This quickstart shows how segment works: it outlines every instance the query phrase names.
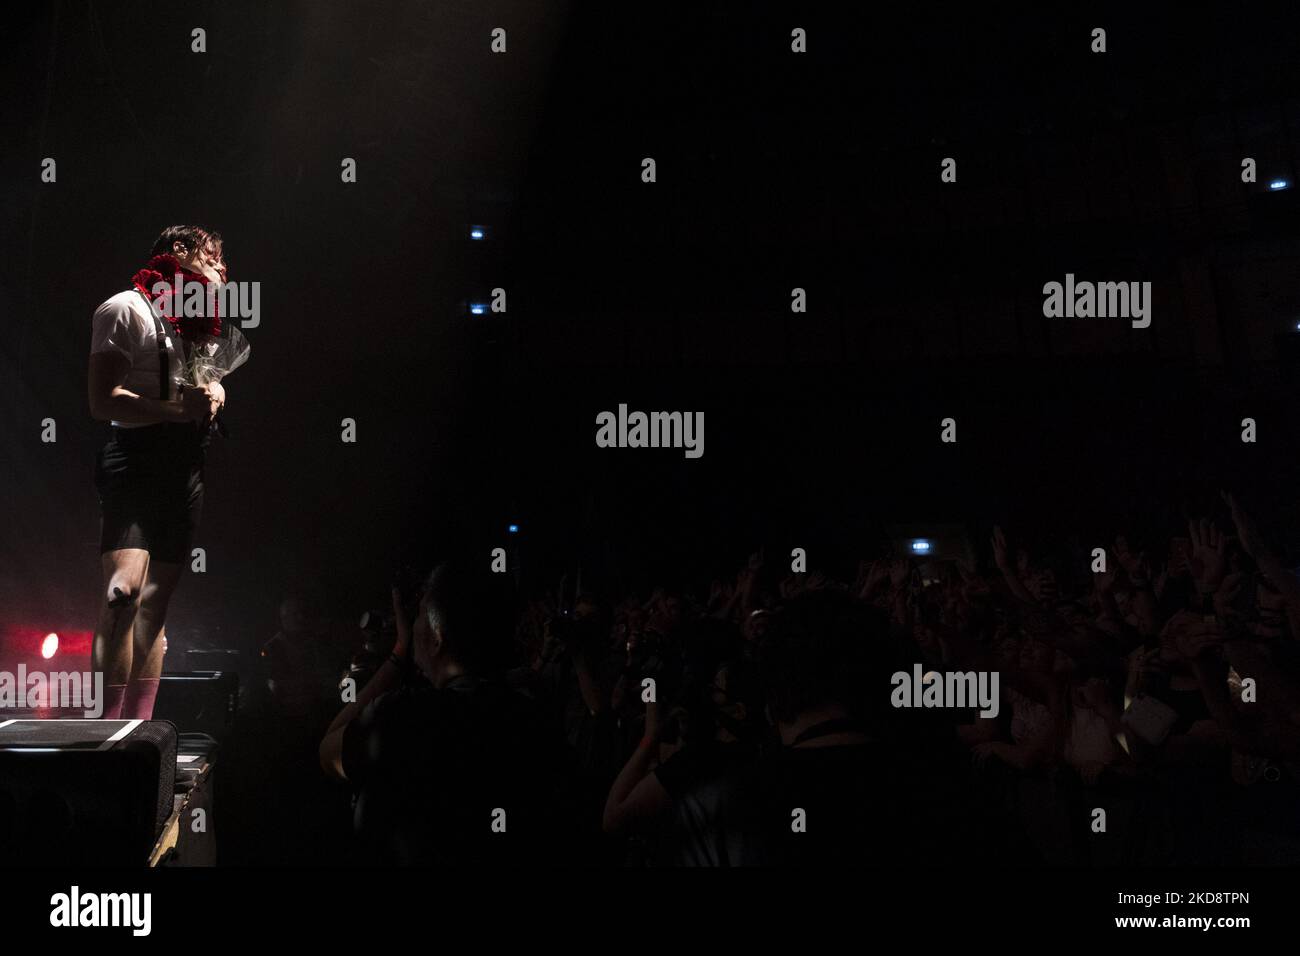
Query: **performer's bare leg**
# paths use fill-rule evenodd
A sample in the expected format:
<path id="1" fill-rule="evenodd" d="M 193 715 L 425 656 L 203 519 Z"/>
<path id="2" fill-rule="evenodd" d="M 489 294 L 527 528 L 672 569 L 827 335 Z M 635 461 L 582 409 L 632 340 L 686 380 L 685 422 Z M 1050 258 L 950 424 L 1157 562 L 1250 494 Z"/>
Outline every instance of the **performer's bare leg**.
<path id="1" fill-rule="evenodd" d="M 101 558 L 105 586 L 92 648 L 92 668 L 103 673 L 104 685 L 103 717 L 111 719 L 120 717 L 133 662 L 133 630 L 149 570 L 149 552 L 132 548 L 105 552 Z M 113 607 L 118 590 L 127 598 Z"/>
<path id="2" fill-rule="evenodd" d="M 133 656 L 123 713 L 126 718 L 150 719 L 160 680 L 166 648 L 165 621 L 168 605 L 180 579 L 183 568 L 178 564 L 153 561 L 149 563 L 148 572 L 133 629 Z"/>

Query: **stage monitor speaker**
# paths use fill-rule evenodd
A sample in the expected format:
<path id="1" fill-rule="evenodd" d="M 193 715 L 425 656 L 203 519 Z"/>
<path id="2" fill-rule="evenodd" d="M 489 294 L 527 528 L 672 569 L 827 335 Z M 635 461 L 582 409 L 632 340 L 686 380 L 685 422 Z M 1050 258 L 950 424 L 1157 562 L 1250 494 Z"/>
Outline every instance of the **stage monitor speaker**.
<path id="1" fill-rule="evenodd" d="M 202 733 L 221 740 L 234 723 L 238 704 L 239 686 L 238 674 L 227 671 L 192 671 L 188 672 L 163 672 L 153 714 L 156 718 L 170 721 L 183 733 Z"/>
<path id="2" fill-rule="evenodd" d="M 131 720 L 15 720 L 0 721 L 0 866 L 145 866 L 155 841 L 173 810 L 178 731 L 170 722 Z"/>

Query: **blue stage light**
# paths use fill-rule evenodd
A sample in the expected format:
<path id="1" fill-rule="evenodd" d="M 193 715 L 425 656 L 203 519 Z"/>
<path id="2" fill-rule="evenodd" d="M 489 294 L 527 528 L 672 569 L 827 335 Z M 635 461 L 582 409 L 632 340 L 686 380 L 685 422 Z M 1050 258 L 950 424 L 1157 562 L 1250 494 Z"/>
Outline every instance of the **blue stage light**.
<path id="1" fill-rule="evenodd" d="M 929 553 L 932 544 L 926 539 L 914 539 L 911 543 L 911 549 L 913 553 L 924 554 Z"/>
<path id="2" fill-rule="evenodd" d="M 1269 186 L 1270 190 L 1276 191 L 1289 188 L 1289 181 L 1280 179 L 1270 182 Z"/>

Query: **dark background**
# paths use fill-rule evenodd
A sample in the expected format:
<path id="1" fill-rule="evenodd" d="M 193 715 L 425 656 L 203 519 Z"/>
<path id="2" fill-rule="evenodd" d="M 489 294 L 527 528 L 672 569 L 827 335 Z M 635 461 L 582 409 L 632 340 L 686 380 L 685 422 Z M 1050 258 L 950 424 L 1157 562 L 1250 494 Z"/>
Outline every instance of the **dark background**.
<path id="1" fill-rule="evenodd" d="M 802 4 L 522 2 L 256 3 L 63 3 L 6 10 L 0 261 L 0 624 L 90 629 L 99 589 L 93 462 L 108 426 L 89 420 L 84 391 L 91 312 L 127 284 L 165 225 L 197 221 L 222 231 L 232 279 L 262 282 L 262 318 L 249 364 L 228 379 L 230 439 L 211 448 L 203 529 L 208 573 L 186 577 L 168 621 L 172 640 L 253 646 L 275 630 L 274 607 L 286 587 L 311 582 L 342 617 L 383 602 L 392 569 L 464 547 L 513 546 L 530 587 L 581 564 L 587 581 L 631 584 L 733 569 L 755 545 L 808 548 L 813 565 L 838 570 L 881 547 L 892 522 L 963 521 L 981 546 L 995 520 L 1019 533 L 1105 544 L 1116 531 L 1168 530 L 1233 486 L 1287 530 L 1294 528 L 1296 338 L 1300 312 L 1297 188 L 1267 189 L 1300 173 L 1300 17 L 1266 8 L 1092 7 L 1078 14 L 867 5 L 809 11 Z M 705 454 L 596 449 L 594 416 L 618 407 L 705 411 Z M 1044 319 L 1041 287 L 1069 272 L 1081 280 L 1152 281 L 1153 324 L 1141 331 L 1124 319 Z M 470 318 L 464 303 L 505 287 L 509 313 Z M 808 289 L 809 313 L 788 312 L 792 287 Z M 1259 444 L 1239 442 L 1242 417 L 1258 419 Z M 792 27 L 808 30 L 809 53 L 789 53 Z M 958 419 L 957 445 L 938 442 L 944 416 Z M 1258 184 L 1240 182 L 1241 157 L 1258 159 Z M 1108 29 L 1108 53 L 1089 52 L 1092 27 Z M 495 26 L 508 29 L 508 54 L 488 52 Z M 339 442 L 342 418 L 357 419 L 359 443 Z M 958 183 L 939 182 L 944 156 L 958 159 Z M 357 159 L 358 183 L 340 183 L 341 158 Z M 44 156 L 57 159 L 58 184 L 39 182 Z M 190 53 L 192 27 L 206 28 L 208 53 Z M 644 156 L 657 159 L 658 183 L 639 181 Z M 39 441 L 45 417 L 57 421 L 58 443 Z M 469 242 L 470 223 L 488 226 L 489 241 Z"/>

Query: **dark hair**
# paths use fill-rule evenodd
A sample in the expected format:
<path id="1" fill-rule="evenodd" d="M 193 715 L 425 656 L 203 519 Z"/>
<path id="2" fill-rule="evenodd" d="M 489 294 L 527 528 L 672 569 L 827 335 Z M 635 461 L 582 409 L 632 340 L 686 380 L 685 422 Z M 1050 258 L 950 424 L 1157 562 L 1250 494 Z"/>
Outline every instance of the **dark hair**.
<path id="1" fill-rule="evenodd" d="M 822 590 L 799 595 L 774 615 L 772 624 L 762 640 L 760 651 L 763 684 L 773 718 L 786 723 L 819 706 L 838 703 L 866 715 L 879 711 L 881 702 L 888 702 L 889 675 L 897 668 L 887 618 L 882 611 L 861 604 L 840 591 Z"/>
<path id="2" fill-rule="evenodd" d="M 179 241 L 192 251 L 201 247 L 208 242 L 220 246 L 222 239 L 220 233 L 197 225 L 173 225 L 164 229 L 154 244 L 151 253 L 151 257 L 172 252 L 173 243 Z"/>
<path id="3" fill-rule="evenodd" d="M 436 566 L 425 583 L 423 597 L 427 604 L 430 626 L 440 631 L 448 655 L 468 670 L 480 673 L 488 673 L 506 668 L 512 642 L 515 598 L 508 575 L 491 573 L 485 561 L 481 569 L 473 570 L 464 561 L 446 561 Z"/>

